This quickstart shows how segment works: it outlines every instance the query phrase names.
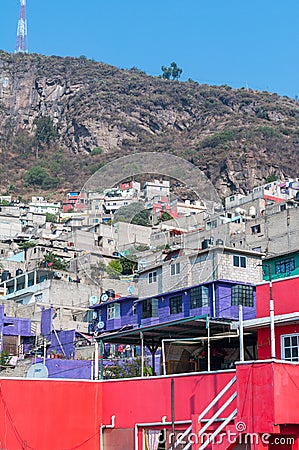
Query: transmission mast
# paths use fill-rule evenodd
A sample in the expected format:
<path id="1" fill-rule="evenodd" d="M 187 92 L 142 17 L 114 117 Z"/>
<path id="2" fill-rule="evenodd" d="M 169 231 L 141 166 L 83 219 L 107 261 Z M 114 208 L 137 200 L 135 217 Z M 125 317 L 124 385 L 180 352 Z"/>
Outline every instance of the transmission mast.
<path id="1" fill-rule="evenodd" d="M 26 9 L 26 0 L 20 0 L 20 13 L 18 23 L 17 33 L 16 46 L 15 52 L 17 53 L 21 52 L 22 53 L 28 53 L 28 45 L 27 30 Z"/>

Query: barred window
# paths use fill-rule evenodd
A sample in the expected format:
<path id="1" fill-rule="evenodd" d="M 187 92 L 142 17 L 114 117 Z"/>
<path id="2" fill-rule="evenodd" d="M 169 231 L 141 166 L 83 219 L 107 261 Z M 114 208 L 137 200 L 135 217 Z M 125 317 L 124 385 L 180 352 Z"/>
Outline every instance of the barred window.
<path id="1" fill-rule="evenodd" d="M 299 345 L 299 335 L 297 334 L 293 334 L 291 335 L 285 335 L 281 336 L 281 343 L 282 359 L 290 361 L 298 362 L 299 360 L 299 351 L 298 353 Z"/>
<path id="2" fill-rule="evenodd" d="M 156 298 L 149 298 L 151 299 L 147 299 L 142 302 L 142 319 L 154 317 L 158 317 L 158 299 Z"/>
<path id="3" fill-rule="evenodd" d="M 209 291 L 208 287 L 204 286 L 200 286 L 198 287 L 192 288 L 190 291 L 190 309 L 199 308 L 209 306 Z"/>
<path id="4" fill-rule="evenodd" d="M 43 293 L 37 293 L 39 294 L 35 294 L 35 301 L 38 302 L 43 302 Z"/>
<path id="5" fill-rule="evenodd" d="M 277 261 L 275 264 L 275 274 L 285 274 L 290 272 L 294 270 L 295 268 L 295 262 L 294 258 L 289 258 L 281 261 Z"/>
<path id="6" fill-rule="evenodd" d="M 179 296 L 175 296 L 170 298 L 170 314 L 177 314 L 182 313 L 182 297 L 180 294 Z"/>
<path id="7" fill-rule="evenodd" d="M 254 305 L 253 295 L 254 291 L 253 286 L 241 285 L 233 285 L 231 291 L 232 295 L 231 300 L 231 305 L 234 306 L 242 305 L 244 306 L 253 307 Z"/>

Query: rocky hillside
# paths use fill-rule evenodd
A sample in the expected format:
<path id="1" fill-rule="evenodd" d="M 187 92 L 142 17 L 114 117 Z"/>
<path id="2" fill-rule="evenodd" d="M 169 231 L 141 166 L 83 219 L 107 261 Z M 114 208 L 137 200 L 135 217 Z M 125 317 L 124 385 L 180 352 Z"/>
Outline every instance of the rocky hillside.
<path id="1" fill-rule="evenodd" d="M 298 176 L 299 113 L 298 102 L 275 94 L 244 89 L 233 90 L 228 86 L 217 87 L 199 84 L 191 80 L 185 82 L 171 81 L 149 76 L 135 68 L 124 70 L 82 58 L 47 57 L 39 55 L 8 54 L 0 51 L 0 154 L 2 169 L 0 175 L 1 192 L 23 195 L 27 193 L 44 191 L 61 192 L 67 189 L 79 189 L 90 175 L 110 160 L 133 152 L 148 151 L 170 152 L 187 159 L 200 167 L 213 182 L 222 196 L 237 191 L 244 192 L 263 182 L 271 176 Z"/>

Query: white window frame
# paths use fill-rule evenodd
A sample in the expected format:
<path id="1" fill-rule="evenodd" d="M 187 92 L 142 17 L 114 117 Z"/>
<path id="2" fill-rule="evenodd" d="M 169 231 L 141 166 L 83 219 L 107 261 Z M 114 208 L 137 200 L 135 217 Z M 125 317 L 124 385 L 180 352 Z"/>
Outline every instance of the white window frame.
<path id="1" fill-rule="evenodd" d="M 295 362 L 299 362 L 299 333 L 294 333 L 290 334 L 280 335 L 281 355 L 281 359 L 286 361 Z M 296 338 L 297 342 L 297 346 L 290 345 L 290 346 L 286 348 L 290 348 L 291 352 L 291 357 L 287 358 L 285 355 L 286 346 L 285 345 L 285 340 L 286 338 L 290 338 L 291 341 L 293 339 L 291 338 Z M 297 348 L 297 356 L 292 357 L 292 350 L 293 348 Z"/>
<path id="2" fill-rule="evenodd" d="M 170 275 L 172 276 L 180 274 L 180 262 L 177 262 L 170 265 Z"/>
<path id="3" fill-rule="evenodd" d="M 157 282 L 157 271 L 151 271 L 153 272 L 149 272 L 148 275 L 148 283 L 151 284 Z"/>
<path id="4" fill-rule="evenodd" d="M 247 260 L 246 256 L 234 255 L 233 256 L 233 266 L 236 267 L 242 268 L 246 269 L 247 267 Z M 235 264 L 235 258 L 238 258 L 238 264 Z M 242 265 L 241 261 L 244 261 L 245 265 Z"/>
<path id="5" fill-rule="evenodd" d="M 137 313 L 137 307 L 136 303 L 133 303 L 132 308 L 132 315 L 136 315 Z"/>
<path id="6" fill-rule="evenodd" d="M 120 317 L 120 304 L 116 302 L 107 305 L 107 320 L 110 320 L 115 319 Z"/>

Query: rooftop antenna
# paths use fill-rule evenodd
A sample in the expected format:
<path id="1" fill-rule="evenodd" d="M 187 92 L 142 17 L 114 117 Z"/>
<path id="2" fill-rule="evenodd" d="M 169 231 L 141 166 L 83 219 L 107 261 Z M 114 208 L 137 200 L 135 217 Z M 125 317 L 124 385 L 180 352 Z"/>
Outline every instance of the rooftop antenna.
<path id="1" fill-rule="evenodd" d="M 18 53 L 28 53 L 28 45 L 27 30 L 26 9 L 26 0 L 20 0 L 20 13 L 18 23 L 17 32 L 16 47 L 15 52 Z"/>

